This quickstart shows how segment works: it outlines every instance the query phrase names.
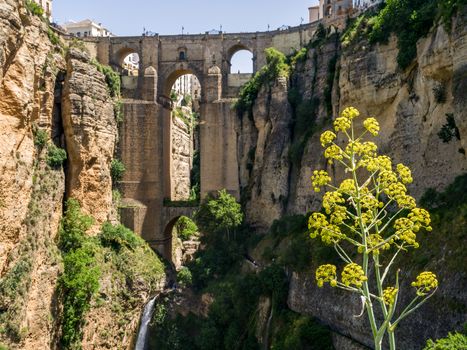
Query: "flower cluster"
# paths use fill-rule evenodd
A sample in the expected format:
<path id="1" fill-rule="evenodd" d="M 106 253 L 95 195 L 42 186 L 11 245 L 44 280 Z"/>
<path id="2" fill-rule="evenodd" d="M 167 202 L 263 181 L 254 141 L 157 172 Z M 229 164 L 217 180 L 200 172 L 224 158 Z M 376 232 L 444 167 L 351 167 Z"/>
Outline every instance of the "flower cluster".
<path id="1" fill-rule="evenodd" d="M 342 160 L 343 158 L 342 149 L 338 146 L 334 144 L 333 144 L 326 149 L 324 153 L 325 158 L 327 158 L 330 165 L 331 164 L 333 163 L 333 159 L 338 160 Z"/>
<path id="2" fill-rule="evenodd" d="M 397 219 L 394 224 L 394 228 L 396 229 L 396 237 L 401 240 L 414 247 L 418 249 L 419 245 L 416 241 L 416 233 L 423 227 L 428 231 L 432 230 L 431 226 L 429 226 L 431 221 L 429 213 L 425 210 L 420 208 L 413 208 L 407 217 Z"/>
<path id="3" fill-rule="evenodd" d="M 383 238 L 378 234 L 372 234 L 368 236 L 367 243 L 368 247 L 372 252 L 372 253 L 376 255 L 379 254 L 379 250 L 382 249 L 382 250 L 386 250 L 390 249 L 390 245 L 387 241 L 386 243 Z"/>
<path id="4" fill-rule="evenodd" d="M 324 186 L 330 183 L 331 179 L 327 172 L 323 170 L 315 170 L 311 178 L 312 181 L 312 185 L 315 192 L 319 192 L 320 191 L 320 187 Z"/>
<path id="5" fill-rule="evenodd" d="M 325 284 L 323 283 L 329 282 L 332 287 L 335 287 L 337 284 L 336 270 L 336 266 L 331 264 L 328 264 L 324 265 L 320 265 L 316 271 L 316 276 L 317 284 L 320 288 L 321 287 Z"/>
<path id="6" fill-rule="evenodd" d="M 379 156 L 375 157 L 367 157 L 361 160 L 359 164 L 361 166 L 366 167 L 366 168 L 369 172 L 384 171 L 391 171 L 392 168 L 392 164 L 391 159 L 387 156 Z"/>
<path id="7" fill-rule="evenodd" d="M 322 146 L 325 147 L 333 142 L 336 137 L 336 134 L 329 130 L 327 131 L 326 131 L 321 135 L 320 140 Z"/>
<path id="8" fill-rule="evenodd" d="M 345 266 L 342 272 L 342 283 L 347 286 L 354 285 L 359 288 L 362 287 L 363 284 L 367 279 L 361 266 L 355 263 L 350 263 Z"/>
<path id="9" fill-rule="evenodd" d="M 354 119 L 360 115 L 360 113 L 356 108 L 352 107 L 348 107 L 344 109 L 342 113 L 342 117 L 346 118 L 350 120 Z"/>
<path id="10" fill-rule="evenodd" d="M 438 286 L 438 282 L 437 278 L 435 274 L 431 272 L 425 271 L 418 275 L 415 281 L 410 284 L 414 287 L 417 288 L 417 295 L 419 296 L 423 296 L 425 295 Z"/>
<path id="11" fill-rule="evenodd" d="M 318 213 L 313 213 L 310 217 L 308 223 L 308 227 L 310 231 L 310 238 L 316 238 L 319 234 L 323 242 L 327 244 L 331 244 L 338 243 L 344 236 L 338 226 L 334 224 L 329 223 L 325 215 Z"/>
<path id="12" fill-rule="evenodd" d="M 397 182 L 390 183 L 387 187 L 384 187 L 384 191 L 389 198 L 395 200 L 398 204 L 400 208 L 412 209 L 416 207 L 416 203 L 415 199 L 411 196 L 407 194 L 407 188 L 403 183 L 395 181 Z M 390 177 L 392 181 L 396 175 L 392 172 L 385 171 L 384 173 Z"/>
<path id="13" fill-rule="evenodd" d="M 352 196 L 356 194 L 356 188 L 355 181 L 352 179 L 346 179 L 340 184 L 339 189 L 339 191 L 344 194 L 346 194 L 350 196 Z"/>
<path id="14" fill-rule="evenodd" d="M 413 180 L 410 169 L 406 166 L 402 164 L 397 164 L 396 168 L 402 183 L 407 184 L 412 183 L 413 181 Z"/>
<path id="15" fill-rule="evenodd" d="M 390 306 L 394 304 L 398 291 L 398 289 L 394 287 L 389 287 L 383 290 L 383 300 L 385 304 Z"/>
<path id="16" fill-rule="evenodd" d="M 373 136 L 377 136 L 380 129 L 379 124 L 375 118 L 367 118 L 363 123 L 364 126 L 366 130 L 372 134 Z"/>
<path id="17" fill-rule="evenodd" d="M 415 229 L 417 230 L 422 227 L 424 227 L 427 231 L 431 231 L 433 229 L 430 225 L 431 221 L 430 214 L 424 209 L 419 208 L 415 208 L 413 209 L 412 209 L 408 216 L 408 217 L 415 225 Z"/>
<path id="18" fill-rule="evenodd" d="M 323 197 L 323 207 L 328 215 L 329 214 L 330 214 L 335 205 L 341 204 L 346 202 L 343 198 L 341 193 L 336 191 L 332 191 L 334 192 L 326 192 Z"/>
<path id="19" fill-rule="evenodd" d="M 351 127 L 351 120 L 345 117 L 339 117 L 335 119 L 334 124 L 334 128 L 336 132 L 341 131 L 345 131 Z"/>

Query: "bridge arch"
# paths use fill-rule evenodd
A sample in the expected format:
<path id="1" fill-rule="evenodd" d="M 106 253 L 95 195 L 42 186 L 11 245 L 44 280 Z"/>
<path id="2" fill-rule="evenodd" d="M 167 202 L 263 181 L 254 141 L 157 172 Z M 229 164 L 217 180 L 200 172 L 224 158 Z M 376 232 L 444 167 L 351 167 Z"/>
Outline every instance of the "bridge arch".
<path id="1" fill-rule="evenodd" d="M 127 73 L 130 71 L 136 71 L 137 75 L 139 75 L 140 61 L 140 55 L 139 48 L 128 46 L 118 49 L 114 55 L 112 62 L 114 66 L 116 66 L 121 73 Z"/>
<path id="2" fill-rule="evenodd" d="M 155 247 L 158 252 L 168 261 L 173 264 L 175 264 L 175 258 L 173 249 L 174 247 L 173 242 L 174 238 L 174 228 L 178 220 L 183 216 L 189 217 L 191 220 L 197 207 L 163 207 L 163 220 L 162 224 L 163 232 L 162 230 L 163 235 L 159 242 L 159 245 Z"/>
<path id="3" fill-rule="evenodd" d="M 230 69 L 232 65 L 232 60 L 234 56 L 238 53 L 242 51 L 247 51 L 251 53 L 252 57 L 252 64 L 254 69 L 254 64 L 255 55 L 254 50 L 247 45 L 242 43 L 237 43 L 229 48 L 227 51 L 226 60 L 229 66 L 228 72 L 230 72 Z"/>
<path id="4" fill-rule="evenodd" d="M 171 93 L 172 88 L 177 80 L 179 78 L 184 75 L 191 74 L 195 76 L 198 80 L 201 86 L 201 93 L 203 93 L 203 72 L 196 67 L 194 67 L 186 62 L 182 62 L 171 68 L 171 69 L 166 71 L 167 73 L 163 75 L 161 80 L 163 85 L 161 90 L 164 96 L 169 97 Z"/>

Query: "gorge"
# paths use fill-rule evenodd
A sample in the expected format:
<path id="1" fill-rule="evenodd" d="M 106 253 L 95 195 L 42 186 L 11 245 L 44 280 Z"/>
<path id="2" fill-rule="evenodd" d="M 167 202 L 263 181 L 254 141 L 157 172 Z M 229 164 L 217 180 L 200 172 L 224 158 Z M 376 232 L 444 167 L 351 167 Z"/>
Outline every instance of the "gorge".
<path id="1" fill-rule="evenodd" d="M 420 248 L 401 259 L 401 278 L 411 281 L 419 269 L 435 270 L 441 284 L 437 294 L 398 328 L 398 344 L 400 349 L 423 349 L 428 338 L 443 338 L 450 332 L 463 332 L 466 312 L 465 230 L 467 203 L 466 157 L 467 11 L 462 0 L 447 16 L 440 12 L 428 19 L 420 8 L 418 37 L 405 41 L 387 22 L 383 39 L 375 39 L 375 22 L 383 12 L 363 13 L 346 23 L 325 25 L 317 22 L 281 31 L 247 33 L 99 38 L 68 38 L 50 26 L 26 1 L 0 0 L 0 231 L 0 349 L 134 349 L 142 325 L 147 325 L 146 349 L 367 349 L 373 346 L 366 319 L 353 317 L 360 313 L 361 301 L 333 289 L 317 287 L 314 272 L 319 264 L 336 258 L 335 252 L 310 239 L 307 224 L 308 214 L 321 208 L 322 193 L 313 193 L 310 178 L 314 169 L 326 169 L 337 181 L 345 176 L 341 168 L 326 163 L 319 138 L 346 106 L 356 106 L 363 116 L 376 116 L 381 126 L 378 150 L 411 167 L 414 184 L 407 186 L 414 197 L 432 213 L 433 232 L 420 233 Z M 199 107 L 190 102 L 179 107 L 171 95 L 175 81 L 184 74 L 195 74 L 201 87 Z M 231 74 L 230 59 L 240 48 L 253 52 L 255 75 Z M 190 173 L 195 169 L 194 152 L 199 149 L 199 196 L 190 199 Z M 229 210 L 214 220 L 202 210 L 216 198 Z M 124 71 L 123 58 L 133 52 L 141 57 L 136 76 Z M 235 230 L 223 230 L 223 217 L 237 223 Z M 433 1 L 440 9 L 446 1 Z M 121 161 L 125 171 L 114 164 Z"/>

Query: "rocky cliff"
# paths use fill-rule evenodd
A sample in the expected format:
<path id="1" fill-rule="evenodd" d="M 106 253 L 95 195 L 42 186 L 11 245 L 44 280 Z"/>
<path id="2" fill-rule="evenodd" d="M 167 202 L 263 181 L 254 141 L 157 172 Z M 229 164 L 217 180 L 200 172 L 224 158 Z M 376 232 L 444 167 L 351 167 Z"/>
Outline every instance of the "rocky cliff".
<path id="1" fill-rule="evenodd" d="M 192 166 L 193 150 L 193 137 L 189 125 L 183 120 L 173 114 L 172 119 L 172 170 L 173 168 L 172 178 L 174 179 L 172 200 L 188 200 L 190 196 L 190 191 L 191 185 L 190 178 L 190 174 Z M 179 110 L 185 119 L 191 120 L 191 109 Z"/>
<path id="2" fill-rule="evenodd" d="M 337 180 L 343 175 L 338 167 L 326 165 L 319 139 L 320 132 L 331 126 L 332 118 L 349 105 L 357 107 L 364 116 L 375 116 L 381 124 L 381 136 L 378 140 L 380 151 L 389 155 L 397 162 L 405 163 L 413 170 L 414 184 L 409 190 L 418 200 L 428 188 L 443 189 L 457 177 L 467 172 L 467 162 L 465 150 L 467 121 L 465 92 L 467 63 L 465 11 L 455 19 L 450 32 L 442 24 L 433 28 L 428 35 L 417 42 L 417 58 L 407 69 L 401 70 L 397 64 L 397 42 L 393 36 L 386 45 L 371 45 L 364 39 L 343 48 L 338 37 L 331 35 L 324 41 L 311 45 L 303 62 L 298 62 L 289 81 L 282 78 L 261 88 L 251 113 L 245 113 L 238 119 L 239 151 L 241 183 L 248 222 L 261 231 L 266 231 L 274 220 L 287 215 L 306 213 L 320 208 L 320 196 L 311 190 L 310 176 L 314 169 L 327 169 Z M 351 345 L 341 336 L 334 343 L 338 348 L 346 349 L 359 344 L 371 345 L 366 320 L 351 316 L 359 313 L 359 301 L 337 292 L 316 288 L 313 270 L 310 266 L 309 273 L 294 273 L 291 278 L 289 305 L 295 311 L 316 316 L 339 333 L 356 340 L 357 344 Z M 449 330 L 461 328 L 465 313 L 466 297 L 462 290 L 466 277 L 463 269 L 456 271 L 446 269 L 441 262 L 434 261 L 429 267 L 439 272 L 445 282 L 441 298 L 445 301 L 427 306 L 400 331 L 400 347 L 406 349 L 418 349 L 428 337 L 444 336 Z M 443 257 L 450 250 L 450 259 L 456 259 L 463 254 L 458 251 L 454 252 L 444 240 L 438 237 L 439 247 L 431 248 L 433 256 Z M 438 134 L 449 118 L 453 119 L 459 133 L 448 142 L 444 142 Z M 460 306 L 455 311 L 448 304 Z M 413 273 L 409 267 L 407 275 Z"/>
<path id="3" fill-rule="evenodd" d="M 58 235 L 64 200 L 70 198 L 78 199 L 83 212 L 92 215 L 95 223 L 88 234 L 97 235 L 103 222 L 115 219 L 112 200 L 111 164 L 117 139 L 117 125 L 114 114 L 114 101 L 109 91 L 105 77 L 90 60 L 89 55 L 75 43 L 66 43 L 47 23 L 22 1 L 4 0 L 0 2 L 0 161 L 2 169 L 0 176 L 0 343 L 11 349 L 59 349 L 63 308 L 59 279 L 64 273 Z M 92 299 L 91 312 L 85 316 L 83 331 L 83 349 L 94 349 L 117 346 L 130 348 L 138 324 L 140 311 L 148 297 L 161 287 L 163 268 L 157 257 L 142 242 L 135 249 L 123 252 L 120 259 L 127 259 L 125 264 L 119 260 L 97 258 L 102 269 L 99 292 Z M 124 305 L 129 309 L 123 314 L 118 307 Z"/>

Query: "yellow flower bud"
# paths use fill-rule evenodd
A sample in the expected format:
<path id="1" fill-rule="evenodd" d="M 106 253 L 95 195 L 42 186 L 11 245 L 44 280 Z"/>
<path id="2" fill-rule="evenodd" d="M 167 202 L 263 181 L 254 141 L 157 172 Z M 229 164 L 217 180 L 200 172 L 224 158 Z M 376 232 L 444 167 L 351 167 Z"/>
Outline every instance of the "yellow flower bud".
<path id="1" fill-rule="evenodd" d="M 374 136 L 377 136 L 380 129 L 379 124 L 375 118 L 367 118 L 363 123 L 364 127 Z"/>
<path id="2" fill-rule="evenodd" d="M 436 276 L 433 272 L 426 271 L 419 274 L 416 279 L 411 285 L 416 288 L 417 288 L 417 295 L 422 296 L 426 295 L 427 294 L 438 286 L 438 281 Z"/>
<path id="3" fill-rule="evenodd" d="M 345 266 L 342 272 L 342 283 L 346 285 L 347 286 L 354 285 L 359 288 L 362 286 L 364 281 L 367 281 L 367 277 L 364 274 L 363 268 L 359 265 L 355 263 L 350 263 Z"/>

